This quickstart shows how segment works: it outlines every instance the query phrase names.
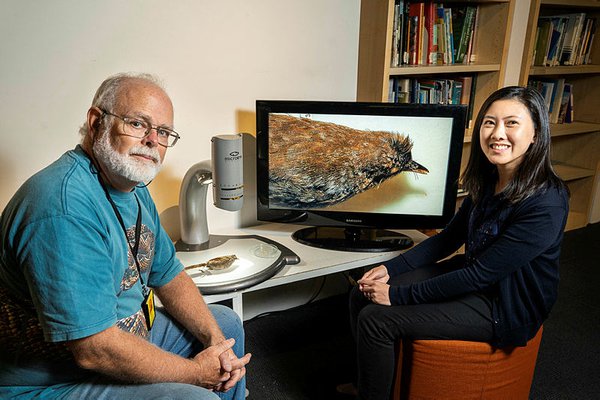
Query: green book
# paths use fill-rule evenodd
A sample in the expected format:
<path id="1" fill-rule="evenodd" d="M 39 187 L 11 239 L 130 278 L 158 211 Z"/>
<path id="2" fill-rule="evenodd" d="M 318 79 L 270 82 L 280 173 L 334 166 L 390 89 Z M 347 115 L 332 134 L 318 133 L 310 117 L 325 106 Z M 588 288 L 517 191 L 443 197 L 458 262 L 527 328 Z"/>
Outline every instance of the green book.
<path id="1" fill-rule="evenodd" d="M 467 6 L 465 10 L 464 19 L 462 26 L 460 37 L 460 41 L 456 51 L 455 63 L 464 63 L 468 61 L 465 58 L 471 38 L 473 33 L 476 13 L 477 13 L 477 7 L 471 6 Z"/>

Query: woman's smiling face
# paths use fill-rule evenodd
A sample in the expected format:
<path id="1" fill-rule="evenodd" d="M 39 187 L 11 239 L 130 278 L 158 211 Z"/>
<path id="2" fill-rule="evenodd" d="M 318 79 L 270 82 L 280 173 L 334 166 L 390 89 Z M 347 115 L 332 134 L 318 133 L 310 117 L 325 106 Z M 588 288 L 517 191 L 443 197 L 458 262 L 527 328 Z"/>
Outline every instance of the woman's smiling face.
<path id="1" fill-rule="evenodd" d="M 526 106 L 517 100 L 508 99 L 495 101 L 486 112 L 482 122 L 479 134 L 482 151 L 490 162 L 497 166 L 500 173 L 508 173 L 512 175 L 522 161 L 525 154 L 535 139 L 535 132 L 534 123 Z"/>

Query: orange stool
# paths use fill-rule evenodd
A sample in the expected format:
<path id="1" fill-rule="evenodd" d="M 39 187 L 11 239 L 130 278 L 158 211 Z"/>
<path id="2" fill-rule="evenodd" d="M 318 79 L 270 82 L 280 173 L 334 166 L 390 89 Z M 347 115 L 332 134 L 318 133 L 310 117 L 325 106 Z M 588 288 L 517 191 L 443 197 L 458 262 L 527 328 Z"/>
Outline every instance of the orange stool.
<path id="1" fill-rule="evenodd" d="M 403 342 L 398 361 L 393 398 L 397 400 L 455 400 L 482 399 L 513 400 L 528 399 L 535 368 L 538 351 L 541 340 L 543 327 L 524 347 L 504 348 L 496 348 L 487 343 L 451 340 L 416 340 Z"/>

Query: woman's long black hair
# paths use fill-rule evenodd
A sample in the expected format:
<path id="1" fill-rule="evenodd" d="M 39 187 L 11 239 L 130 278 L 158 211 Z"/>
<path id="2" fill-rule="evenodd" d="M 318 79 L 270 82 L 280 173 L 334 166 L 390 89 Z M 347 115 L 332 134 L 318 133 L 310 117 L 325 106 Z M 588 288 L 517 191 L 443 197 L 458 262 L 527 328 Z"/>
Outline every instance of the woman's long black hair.
<path id="1" fill-rule="evenodd" d="M 481 148 L 480 131 L 483 119 L 491 105 L 498 100 L 516 100 L 526 106 L 533 121 L 535 133 L 535 139 L 527 151 L 513 178 L 502 193 L 505 199 L 514 204 L 550 187 L 558 187 L 567 190 L 566 186 L 553 170 L 550 159 L 550 151 L 551 141 L 549 119 L 544 99 L 533 87 L 508 86 L 500 89 L 491 94 L 483 104 L 477 116 L 474 127 L 469 160 L 466 168 L 462 175 L 462 181 L 463 185 L 475 202 L 482 198 L 488 184 L 498 181 L 498 175 L 496 166 L 489 162 Z"/>

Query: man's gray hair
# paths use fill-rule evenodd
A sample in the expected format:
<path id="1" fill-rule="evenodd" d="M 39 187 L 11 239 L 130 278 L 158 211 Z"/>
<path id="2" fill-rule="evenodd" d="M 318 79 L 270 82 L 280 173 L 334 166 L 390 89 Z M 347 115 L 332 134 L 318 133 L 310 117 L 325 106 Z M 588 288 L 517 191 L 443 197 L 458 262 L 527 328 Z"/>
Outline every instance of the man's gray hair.
<path id="1" fill-rule="evenodd" d="M 156 86 L 165 91 L 163 84 L 156 76 L 146 73 L 131 73 L 121 73 L 111 76 L 104 80 L 97 90 L 92 101 L 91 107 L 97 107 L 104 110 L 113 110 L 116 103 L 117 97 L 119 90 L 125 82 L 134 79 L 144 80 Z M 88 129 L 87 122 L 84 122 L 79 130 L 80 135 L 82 135 L 82 141 L 88 133 Z"/>

